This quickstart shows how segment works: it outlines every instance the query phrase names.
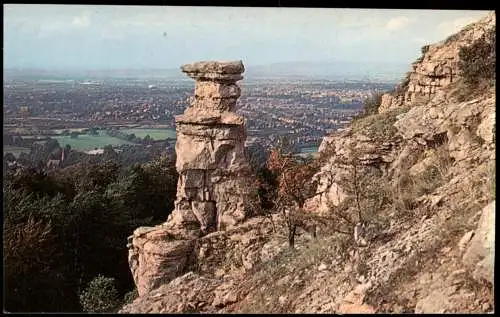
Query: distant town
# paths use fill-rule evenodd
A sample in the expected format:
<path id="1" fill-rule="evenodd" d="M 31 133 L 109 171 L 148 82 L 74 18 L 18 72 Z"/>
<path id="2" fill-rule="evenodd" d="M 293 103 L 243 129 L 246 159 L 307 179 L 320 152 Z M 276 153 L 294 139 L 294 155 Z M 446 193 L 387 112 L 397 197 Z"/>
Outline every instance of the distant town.
<path id="1" fill-rule="evenodd" d="M 57 79 L 17 77 L 13 79 L 4 78 L 4 154 L 10 151 L 16 153 L 29 150 L 25 142 L 19 142 L 19 138 L 37 141 L 53 138 L 90 153 L 99 153 L 107 141 L 114 147 L 139 141 L 166 141 L 167 150 L 173 150 L 175 142 L 175 116 L 183 113 L 188 106 L 194 87 L 194 81 L 169 79 L 135 79 L 131 78 L 93 79 Z M 238 83 L 242 86 L 242 95 L 239 100 L 237 112 L 246 118 L 247 144 L 256 143 L 266 148 L 276 145 L 279 136 L 286 136 L 299 152 L 315 152 L 322 138 L 328 134 L 345 127 L 360 110 L 364 98 L 376 91 L 386 91 L 394 88 L 392 83 L 344 82 L 320 80 L 276 79 L 244 80 Z M 81 135 L 87 135 L 87 142 L 84 146 L 74 143 Z M 107 140 L 101 139 L 93 144 L 90 136 L 97 136 L 107 135 Z M 110 142 L 117 137 L 124 142 Z"/>

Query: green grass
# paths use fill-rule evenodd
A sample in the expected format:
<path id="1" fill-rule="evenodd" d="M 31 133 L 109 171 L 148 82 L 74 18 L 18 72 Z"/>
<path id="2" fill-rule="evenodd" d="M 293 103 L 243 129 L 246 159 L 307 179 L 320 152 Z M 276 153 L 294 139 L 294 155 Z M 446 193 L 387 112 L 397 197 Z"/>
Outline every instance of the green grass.
<path id="1" fill-rule="evenodd" d="M 300 149 L 300 153 L 314 153 L 318 152 L 319 147 L 305 147 Z"/>
<path id="2" fill-rule="evenodd" d="M 56 139 L 59 143 L 62 148 L 68 144 L 74 149 L 79 150 L 92 150 L 96 148 L 102 148 L 107 145 L 117 146 L 118 145 L 129 144 L 133 144 L 133 143 L 113 137 L 108 136 L 104 132 L 100 132 L 100 135 L 96 136 L 88 135 L 79 135 L 77 139 L 73 139 L 69 136 L 51 136 L 51 138 Z"/>
<path id="3" fill-rule="evenodd" d="M 176 135 L 175 130 L 169 129 L 155 129 L 135 128 L 131 128 L 129 129 L 120 129 L 121 132 L 128 134 L 135 134 L 136 137 L 143 138 L 147 135 L 149 135 L 152 139 L 157 140 L 164 140 L 168 138 L 176 138 Z"/>

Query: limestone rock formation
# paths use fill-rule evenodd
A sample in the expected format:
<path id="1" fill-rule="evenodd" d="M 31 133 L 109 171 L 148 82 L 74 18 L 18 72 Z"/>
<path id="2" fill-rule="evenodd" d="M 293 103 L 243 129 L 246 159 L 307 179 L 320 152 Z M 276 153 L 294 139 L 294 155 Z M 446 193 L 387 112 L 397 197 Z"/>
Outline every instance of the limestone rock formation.
<path id="1" fill-rule="evenodd" d="M 229 229 L 241 223 L 250 216 L 253 197 L 251 171 L 244 144 L 246 137 L 243 118 L 234 113 L 236 102 L 242 91 L 235 82 L 242 79 L 244 65 L 240 62 L 201 62 L 182 66 L 182 70 L 190 77 L 196 80 L 195 97 L 191 105 L 182 116 L 177 116 L 176 166 L 179 176 L 175 208 L 164 224 L 153 228 L 140 228 L 135 231 L 129 242 L 129 263 L 140 295 L 180 275 L 190 262 L 196 239 L 212 232 Z"/>
<path id="2" fill-rule="evenodd" d="M 424 312 L 441 312 L 488 311 L 487 290 L 473 293 L 463 287 L 465 277 L 451 277 L 454 272 L 468 271 L 477 280 L 493 281 L 494 210 L 491 206 L 492 197 L 488 183 L 493 179 L 491 168 L 495 160 L 494 124 L 496 99 L 495 86 L 475 98 L 464 101 L 459 100 L 454 76 L 458 59 L 458 46 L 470 44 L 496 23 L 493 13 L 478 22 L 469 26 L 448 40 L 429 47 L 422 61 L 418 62 L 402 95 L 384 95 L 379 113 L 353 122 L 349 130 L 333 134 L 324 138 L 319 151 L 326 159 L 319 173 L 315 175 L 318 181 L 317 195 L 305 203 L 310 211 L 334 215 L 335 210 L 328 205 L 338 206 L 351 195 L 347 189 L 353 181 L 353 167 L 345 163 L 356 159 L 359 168 L 358 175 L 364 174 L 363 168 L 370 166 L 381 171 L 380 188 L 388 188 L 393 202 L 386 208 L 362 208 L 375 222 L 382 218 L 384 223 L 377 232 L 379 238 L 368 241 L 366 248 L 368 252 L 364 277 L 373 284 L 372 294 L 381 293 L 376 301 L 391 297 L 392 304 L 377 306 L 377 311 L 401 310 Z M 415 285 L 413 267 L 423 263 L 438 268 L 432 288 Z M 459 247 L 456 242 L 479 220 L 474 236 L 463 239 Z M 427 188 L 403 185 L 405 181 L 421 184 L 423 178 L 432 186 Z M 486 205 L 480 220 L 470 216 Z M 394 304 L 397 300 L 406 301 L 404 309 Z M 393 282 L 405 274 L 409 274 L 406 281 Z M 409 205 L 404 204 L 409 195 L 413 195 Z M 380 239 L 391 235 L 395 237 L 386 241 Z M 453 247 L 442 245 L 454 240 Z M 433 255 L 424 261 L 425 252 Z M 408 291 L 410 287 L 418 289 L 418 298 L 414 290 Z M 454 68 L 446 76 L 446 67 Z M 379 133 L 370 133 L 370 129 L 387 133 Z M 403 216 L 409 211 L 412 216 Z M 380 213 L 387 213 L 378 219 Z M 428 177 L 436 173 L 438 177 Z"/>
<path id="3" fill-rule="evenodd" d="M 475 233 L 471 240 L 463 257 L 463 262 L 472 272 L 474 277 L 479 280 L 483 279 L 493 284 L 494 270 L 495 231 L 495 200 L 483 209 L 480 221 Z"/>
<path id="4" fill-rule="evenodd" d="M 396 94 L 383 94 L 382 102 L 378 112 L 382 112 L 413 103 L 425 103 L 432 99 L 439 90 L 458 80 L 461 75 L 458 68 L 459 57 L 458 53 L 461 46 L 466 46 L 471 44 L 488 30 L 492 28 L 496 23 L 495 14 L 493 12 L 477 22 L 466 27 L 459 32 L 451 36 L 447 39 L 436 44 L 428 45 L 423 47 L 421 60 L 412 64 L 412 68 L 406 80 L 404 92 Z"/>
<path id="5" fill-rule="evenodd" d="M 176 152 L 177 156 L 176 167 L 180 175 L 178 185 L 176 207 L 167 221 L 174 227 L 181 228 L 188 224 L 199 224 L 201 232 L 206 233 L 231 227 L 243 221 L 247 216 L 246 203 L 250 202 L 251 171 L 244 144 L 246 136 L 244 126 L 244 119 L 234 113 L 237 99 L 241 92 L 235 81 L 242 79 L 243 66 L 241 62 L 201 62 L 182 66 L 182 70 L 189 76 L 196 80 L 195 99 L 184 115 L 176 117 L 177 129 Z"/>
<path id="6" fill-rule="evenodd" d="M 353 132 L 353 129 L 329 136 L 324 138 L 319 148 L 319 153 L 327 158 L 325 163 L 314 177 L 318 182 L 318 186 L 316 190 L 316 195 L 307 201 L 305 205 L 306 210 L 318 213 L 327 213 L 331 205 L 336 206 L 340 205 L 348 196 L 346 189 L 340 184 L 352 182 L 354 170 L 353 161 L 357 161 L 360 174 L 365 167 L 376 166 L 387 169 L 393 161 L 397 158 L 395 149 L 398 147 L 400 136 L 381 137 L 369 129 L 365 129 L 361 126 L 358 131 Z"/>
<path id="7" fill-rule="evenodd" d="M 438 143 L 447 143 L 451 157 L 458 162 L 470 157 L 472 152 L 479 151 L 478 143 L 473 141 L 478 138 L 483 140 L 482 147 L 488 150 L 478 154 L 483 158 L 491 160 L 492 150 L 496 97 L 493 90 L 480 98 L 460 103 L 453 100 L 454 88 L 446 89 L 458 76 L 459 46 L 471 44 L 496 24 L 495 16 L 493 12 L 477 22 L 468 26 L 447 40 L 428 46 L 422 60 L 413 64 L 414 69 L 403 93 L 399 95 L 386 94 L 382 96 L 382 101 L 379 112 L 381 122 L 390 120 L 398 132 L 385 140 L 371 137 L 364 128 L 355 132 L 344 132 L 324 137 L 318 153 L 328 153 L 329 158 L 316 177 L 318 181 L 317 195 L 306 203 L 307 209 L 325 213 L 328 209 L 327 204 L 339 205 L 346 197 L 345 189 L 338 185 L 351 177 L 350 168 L 343 162 L 351 160 L 353 156 L 348 149 L 353 148 L 362 166 L 377 165 L 389 172 L 410 168 L 412 173 L 426 169 L 428 162 L 419 162 L 414 167 L 416 154 L 421 153 L 427 147 L 436 147 Z M 394 121 L 394 113 L 398 114 Z"/>
<path id="8" fill-rule="evenodd" d="M 339 313 L 343 314 L 347 314 L 354 313 L 358 314 L 362 313 L 367 314 L 374 314 L 376 311 L 376 309 L 364 303 L 364 299 L 367 291 L 371 286 L 368 282 L 367 284 L 360 284 L 344 298 L 342 303 L 339 308 Z"/>

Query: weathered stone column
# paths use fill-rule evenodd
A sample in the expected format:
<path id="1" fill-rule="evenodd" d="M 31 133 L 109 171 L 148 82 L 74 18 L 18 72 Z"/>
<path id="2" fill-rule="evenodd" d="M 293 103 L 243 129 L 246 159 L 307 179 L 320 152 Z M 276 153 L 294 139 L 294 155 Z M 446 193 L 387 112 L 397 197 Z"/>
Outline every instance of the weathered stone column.
<path id="1" fill-rule="evenodd" d="M 243 78 L 244 67 L 241 61 L 237 62 L 200 62 L 182 66 L 182 71 L 192 78 L 196 80 L 195 97 L 192 103 L 181 116 L 176 117 L 177 134 L 176 151 L 177 158 L 176 165 L 179 177 L 175 209 L 167 221 L 175 227 L 182 228 L 190 228 L 193 234 L 197 234 L 196 229 L 198 223 L 202 234 L 217 230 L 222 230 L 241 223 L 247 217 L 245 202 L 249 202 L 249 195 L 251 183 L 250 168 L 244 146 L 246 136 L 243 117 L 234 113 L 236 102 L 241 92 L 236 82 Z"/>
<path id="2" fill-rule="evenodd" d="M 193 102 L 183 115 L 176 118 L 177 131 L 176 152 L 177 157 L 176 166 L 179 176 L 175 208 L 165 223 L 155 227 L 143 227 L 136 229 L 129 239 L 129 264 L 140 296 L 184 273 L 192 262 L 197 239 L 213 231 L 228 229 L 244 221 L 249 215 L 248 207 L 256 203 L 252 201 L 252 189 L 253 180 L 244 145 L 245 139 L 244 119 L 234 112 L 237 99 L 240 95 L 240 89 L 236 84 L 244 70 L 243 63 L 239 62 L 201 62 L 183 66 L 182 70 L 196 80 L 195 97 Z"/>

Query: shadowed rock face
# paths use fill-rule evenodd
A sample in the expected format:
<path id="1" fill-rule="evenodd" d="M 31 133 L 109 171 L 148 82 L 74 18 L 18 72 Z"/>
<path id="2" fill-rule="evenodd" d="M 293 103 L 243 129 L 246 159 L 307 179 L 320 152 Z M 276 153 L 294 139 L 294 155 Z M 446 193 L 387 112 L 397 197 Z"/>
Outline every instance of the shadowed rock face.
<path id="1" fill-rule="evenodd" d="M 236 81 L 241 80 L 244 69 L 242 62 L 200 62 L 182 66 L 181 70 L 196 81 L 195 98 L 183 115 L 176 117 L 177 134 L 176 149 L 176 166 L 179 176 L 175 208 L 164 224 L 153 228 L 140 228 L 135 231 L 129 242 L 129 262 L 140 296 L 182 274 L 187 266 L 191 263 L 195 243 L 199 238 L 212 232 L 231 228 L 243 222 L 250 215 L 247 206 L 251 206 L 252 178 L 244 144 L 246 137 L 243 118 L 233 112 L 241 91 Z"/>

